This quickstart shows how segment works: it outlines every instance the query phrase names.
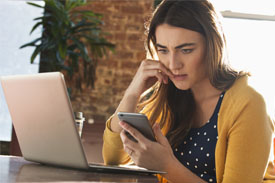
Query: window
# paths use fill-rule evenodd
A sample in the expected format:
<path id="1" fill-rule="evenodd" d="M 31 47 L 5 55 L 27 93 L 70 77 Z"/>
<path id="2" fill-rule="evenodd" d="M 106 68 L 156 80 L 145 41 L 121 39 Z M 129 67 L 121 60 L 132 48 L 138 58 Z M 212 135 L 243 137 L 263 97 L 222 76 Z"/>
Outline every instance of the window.
<path id="1" fill-rule="evenodd" d="M 215 6 L 222 14 L 224 18 L 223 23 L 224 30 L 226 35 L 230 61 L 232 66 L 237 69 L 242 70 L 250 71 L 253 77 L 253 81 L 252 84 L 263 94 L 267 102 L 269 113 L 274 116 L 275 111 L 274 107 L 275 103 L 275 50 L 275 1 L 265 0 L 260 1 L 242 0 L 243 1 L 235 0 L 226 1 L 224 0 L 211 0 Z"/>
<path id="2" fill-rule="evenodd" d="M 0 20 L 1 24 L 0 35 L 0 76 L 7 75 L 17 74 L 36 73 L 38 72 L 38 64 L 36 59 L 36 64 L 30 64 L 30 56 L 34 49 L 30 48 L 19 49 L 20 46 L 38 37 L 41 32 L 37 31 L 30 36 L 29 33 L 34 23 L 33 19 L 43 14 L 42 9 L 36 8 L 27 4 L 26 5 L 26 1 L 22 1 L 0 0 Z M 0 141 L 11 141 L 11 120 L 6 103 L 4 98 L 2 88 L 0 84 L 0 127 Z M 35 2 L 41 4 L 44 2 Z"/>
<path id="3" fill-rule="evenodd" d="M 275 1 L 269 0 L 254 1 L 248 0 L 229 0 L 231 1 L 225 0 L 211 0 L 211 1 L 215 6 L 218 10 L 223 12 L 225 11 L 229 11 L 243 13 L 248 14 L 267 15 L 274 16 L 275 14 Z"/>

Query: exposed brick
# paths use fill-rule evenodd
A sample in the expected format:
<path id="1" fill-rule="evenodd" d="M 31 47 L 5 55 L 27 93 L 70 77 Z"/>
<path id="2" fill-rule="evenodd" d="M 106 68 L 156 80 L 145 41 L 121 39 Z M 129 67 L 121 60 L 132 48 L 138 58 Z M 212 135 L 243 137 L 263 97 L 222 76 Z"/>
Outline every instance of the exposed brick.
<path id="1" fill-rule="evenodd" d="M 124 69 L 128 69 L 135 70 L 139 67 L 139 63 L 135 63 L 131 62 L 127 61 L 129 62 L 126 61 L 122 63 L 121 67 Z M 125 79 L 125 76 L 124 77 Z"/>
<path id="2" fill-rule="evenodd" d="M 118 67 L 118 61 L 116 60 L 113 59 L 115 58 L 107 59 L 109 58 L 102 60 L 100 60 L 100 65 L 99 66 L 112 68 L 113 69 L 117 67 Z"/>
<path id="3" fill-rule="evenodd" d="M 127 19 L 127 16 L 126 16 L 122 14 L 116 14 L 111 17 L 112 21 L 122 21 Z"/>
<path id="4" fill-rule="evenodd" d="M 101 13 L 103 16 L 104 25 L 102 26 L 102 30 L 109 33 L 109 35 L 105 35 L 105 38 L 116 45 L 115 53 L 109 52 L 109 55 L 99 60 L 96 72 L 96 80 L 94 89 L 88 88 L 84 88 L 82 92 L 78 92 L 73 89 L 72 100 L 73 111 L 82 111 L 86 119 L 93 118 L 97 121 L 104 121 L 114 112 L 140 64 L 140 61 L 144 59 L 146 55 L 144 48 L 144 24 L 145 22 L 151 14 L 154 0 L 94 0 L 89 2 L 86 6 L 80 9 L 91 10 L 97 13 Z"/>
<path id="5" fill-rule="evenodd" d="M 106 80 L 105 78 L 104 83 L 109 84 L 111 83 L 111 81 L 107 79 Z"/>
<path id="6" fill-rule="evenodd" d="M 140 41 L 141 39 L 141 35 L 140 34 L 132 33 L 127 35 L 127 40 L 130 41 Z"/>
<path id="7" fill-rule="evenodd" d="M 146 57 L 146 52 L 144 51 L 139 51 L 141 52 L 136 52 L 136 59 L 139 60 L 144 60 Z"/>
<path id="8" fill-rule="evenodd" d="M 132 59 L 133 57 L 133 53 L 131 52 L 124 51 L 120 51 L 118 54 L 119 57 L 125 59 Z"/>
<path id="9" fill-rule="evenodd" d="M 142 7 L 134 6 L 125 6 L 121 7 L 121 9 L 122 13 L 129 14 L 142 14 L 143 12 L 143 8 Z"/>
<path id="10" fill-rule="evenodd" d="M 126 33 L 122 32 L 124 33 L 115 33 L 114 35 L 114 39 L 117 40 L 125 40 L 126 38 Z"/>
<path id="11" fill-rule="evenodd" d="M 123 88 L 113 88 L 112 91 L 113 89 L 113 94 L 117 96 L 117 95 L 121 95 L 124 91 L 125 93 L 126 88 L 127 87 Z M 123 83 L 121 82 L 121 84 L 125 84 Z"/>
<path id="12" fill-rule="evenodd" d="M 126 29 L 125 31 L 128 32 L 139 32 L 140 33 L 143 29 L 143 27 L 139 25 L 133 24 L 127 24 L 125 25 Z"/>
<path id="13" fill-rule="evenodd" d="M 132 50 L 136 50 L 137 52 L 142 51 L 144 51 L 144 42 L 140 40 L 138 41 L 129 41 L 127 44 L 127 48 Z"/>

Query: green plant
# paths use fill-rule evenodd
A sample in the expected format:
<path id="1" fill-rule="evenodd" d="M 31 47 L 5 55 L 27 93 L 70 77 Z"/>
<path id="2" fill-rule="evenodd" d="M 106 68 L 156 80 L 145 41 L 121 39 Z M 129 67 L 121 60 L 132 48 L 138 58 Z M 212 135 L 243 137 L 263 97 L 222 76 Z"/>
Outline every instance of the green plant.
<path id="1" fill-rule="evenodd" d="M 86 1 L 82 0 L 67 0 L 63 1 L 57 0 L 44 0 L 45 5 L 41 6 L 34 3 L 28 2 L 28 4 L 39 8 L 43 8 L 44 12 L 43 16 L 34 19 L 37 23 L 32 28 L 30 34 L 40 26 L 43 26 L 43 31 L 42 36 L 28 43 L 21 46 L 20 48 L 31 46 L 35 47 L 35 48 L 31 56 L 30 62 L 33 63 L 35 58 L 40 54 L 40 67 L 39 72 L 66 71 L 66 72 L 70 79 L 74 79 L 77 88 L 81 90 L 83 81 L 85 82 L 86 86 L 90 86 L 94 87 L 95 75 L 95 71 L 98 59 L 106 55 L 108 50 L 114 51 L 114 45 L 106 40 L 103 36 L 108 33 L 103 32 L 100 27 L 103 23 L 101 14 L 94 13 L 89 10 L 83 10 L 82 6 L 86 4 Z"/>

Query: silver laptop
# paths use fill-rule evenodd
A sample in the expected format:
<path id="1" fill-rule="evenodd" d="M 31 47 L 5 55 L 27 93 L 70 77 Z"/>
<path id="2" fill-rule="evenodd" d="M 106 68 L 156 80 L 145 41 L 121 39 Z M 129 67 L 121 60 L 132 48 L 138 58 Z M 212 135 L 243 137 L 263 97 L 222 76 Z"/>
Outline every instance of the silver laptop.
<path id="1" fill-rule="evenodd" d="M 134 167 L 108 166 L 101 164 L 89 164 L 85 155 L 81 141 L 75 124 L 73 111 L 71 105 L 67 92 L 67 89 L 63 75 L 58 72 L 52 72 L 50 73 L 44 73 L 28 75 L 18 75 L 1 77 L 1 82 L 5 97 L 16 133 L 23 156 L 27 160 L 52 165 L 80 169 L 90 169 L 93 171 L 114 172 L 129 173 L 145 173 L 149 174 L 164 173 L 163 172 Z"/>

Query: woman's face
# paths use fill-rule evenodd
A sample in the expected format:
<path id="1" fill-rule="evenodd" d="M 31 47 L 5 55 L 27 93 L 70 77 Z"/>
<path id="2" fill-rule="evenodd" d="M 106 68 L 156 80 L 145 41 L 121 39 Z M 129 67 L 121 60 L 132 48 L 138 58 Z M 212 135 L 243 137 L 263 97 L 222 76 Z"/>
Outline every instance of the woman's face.
<path id="1" fill-rule="evenodd" d="M 199 33 L 188 29 L 171 26 L 167 24 L 160 24 L 156 29 L 156 43 L 157 53 L 160 61 L 168 68 L 169 68 L 174 75 L 174 77 L 170 79 L 178 89 L 185 90 L 194 88 L 207 79 L 206 71 L 204 63 L 206 46 L 205 45 L 205 38 Z"/>

